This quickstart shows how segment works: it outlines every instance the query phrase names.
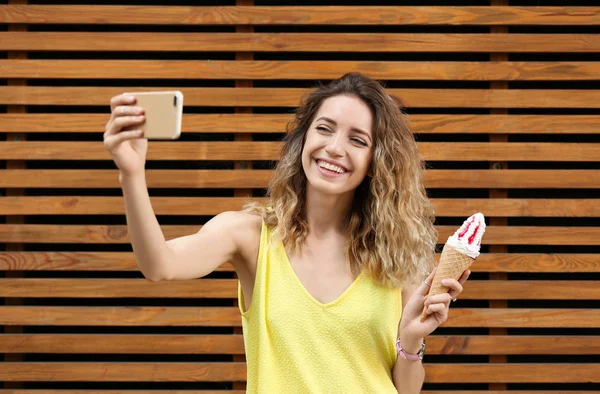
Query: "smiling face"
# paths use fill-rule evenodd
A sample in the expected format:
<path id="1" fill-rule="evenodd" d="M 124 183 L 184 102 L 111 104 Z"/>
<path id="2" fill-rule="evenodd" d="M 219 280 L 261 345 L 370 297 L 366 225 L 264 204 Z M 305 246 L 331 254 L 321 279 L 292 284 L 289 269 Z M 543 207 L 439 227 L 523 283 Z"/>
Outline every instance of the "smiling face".
<path id="1" fill-rule="evenodd" d="M 307 179 L 307 187 L 312 188 L 326 194 L 343 194 L 352 193 L 361 183 L 367 174 L 371 163 L 374 140 L 372 127 L 373 123 L 373 116 L 368 106 L 361 100 L 353 96 L 338 95 L 325 99 L 316 114 L 307 132 L 302 154 L 302 166 Z"/>

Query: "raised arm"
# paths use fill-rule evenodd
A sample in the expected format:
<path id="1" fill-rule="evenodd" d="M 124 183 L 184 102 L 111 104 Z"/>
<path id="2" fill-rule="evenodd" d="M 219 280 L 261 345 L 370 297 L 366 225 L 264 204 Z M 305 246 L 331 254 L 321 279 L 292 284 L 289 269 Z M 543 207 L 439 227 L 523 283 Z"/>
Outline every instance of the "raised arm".
<path id="1" fill-rule="evenodd" d="M 104 144 L 120 171 L 119 180 L 123 192 L 128 230 L 131 242 L 138 266 L 146 278 L 153 281 L 175 279 L 191 279 L 205 276 L 224 263 L 232 262 L 238 272 L 247 275 L 249 271 L 246 262 L 252 262 L 257 249 L 260 231 L 260 217 L 240 212 L 227 212 L 217 215 L 202 227 L 198 233 L 166 241 L 151 204 L 145 177 L 145 165 L 148 142 L 141 133 L 133 130 L 145 121 L 143 108 L 135 107 L 135 98 L 121 95 L 111 98 L 111 116 L 106 126 L 104 137 Z"/>

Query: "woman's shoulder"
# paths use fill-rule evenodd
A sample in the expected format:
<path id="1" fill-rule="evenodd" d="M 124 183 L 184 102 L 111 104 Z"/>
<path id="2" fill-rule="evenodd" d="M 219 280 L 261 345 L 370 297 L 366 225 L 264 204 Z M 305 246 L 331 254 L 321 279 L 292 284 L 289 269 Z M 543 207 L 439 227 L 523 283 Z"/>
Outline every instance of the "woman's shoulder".
<path id="1" fill-rule="evenodd" d="M 226 223 L 226 227 L 232 232 L 231 235 L 237 236 L 242 235 L 259 236 L 262 228 L 262 218 L 259 214 L 242 211 L 226 211 L 217 215 L 219 221 Z"/>
<path id="2" fill-rule="evenodd" d="M 251 213 L 243 211 L 227 211 L 219 214 L 220 219 L 228 223 L 226 227 L 229 234 L 226 234 L 231 237 L 235 243 L 239 255 L 246 265 L 250 262 L 254 262 L 258 254 L 263 221 L 261 216 L 256 213 Z"/>
<path id="3" fill-rule="evenodd" d="M 261 224 L 262 220 L 261 216 L 257 213 L 244 211 L 240 210 L 241 211 L 225 211 L 220 213 L 216 216 L 220 218 L 220 220 L 226 221 L 233 225 L 252 225 Z"/>

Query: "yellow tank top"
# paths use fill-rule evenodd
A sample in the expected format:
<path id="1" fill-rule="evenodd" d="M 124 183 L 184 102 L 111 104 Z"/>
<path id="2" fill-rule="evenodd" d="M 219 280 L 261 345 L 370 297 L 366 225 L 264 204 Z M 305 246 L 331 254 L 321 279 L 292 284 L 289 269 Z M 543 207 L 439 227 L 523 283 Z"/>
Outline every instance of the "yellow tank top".
<path id="1" fill-rule="evenodd" d="M 247 363 L 247 393 L 315 393 L 397 393 L 392 380 L 392 371 L 396 358 L 395 343 L 402 310 L 401 290 L 387 288 L 379 285 L 364 271 L 339 298 L 327 304 L 320 303 L 306 290 L 294 272 L 282 243 L 276 242 L 269 246 L 272 231 L 263 223 L 261 234 L 256 276 L 251 304 L 246 312 L 243 291 L 238 284 L 238 296 L 241 313 Z"/>

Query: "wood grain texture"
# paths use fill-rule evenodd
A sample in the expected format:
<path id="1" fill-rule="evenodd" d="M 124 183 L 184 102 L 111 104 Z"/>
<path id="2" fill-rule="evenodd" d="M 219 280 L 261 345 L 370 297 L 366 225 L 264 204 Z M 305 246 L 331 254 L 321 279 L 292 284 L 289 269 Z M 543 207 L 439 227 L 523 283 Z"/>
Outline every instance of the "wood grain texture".
<path id="1" fill-rule="evenodd" d="M 489 160 L 531 162 L 595 162 L 600 156 L 600 145 L 595 143 L 525 143 L 513 142 L 509 143 L 465 142 L 421 142 L 417 144 L 424 159 L 428 161 L 485 161 Z M 280 142 L 269 142 L 255 141 L 241 142 L 152 142 L 148 149 L 147 161 L 219 161 L 252 160 L 275 161 L 279 160 L 282 146 Z M 0 142 L 0 160 L 111 160 L 110 155 L 102 144 L 95 142 L 75 142 L 29 141 L 17 142 Z"/>
<path id="2" fill-rule="evenodd" d="M 121 244 L 130 243 L 127 226 L 123 225 L 50 225 L 28 224 L 0 224 L 0 242 L 13 243 L 63 243 L 86 244 Z M 545 226 L 488 226 L 482 244 L 487 245 L 595 245 L 600 243 L 600 227 L 583 226 L 579 227 Z M 170 239 L 195 233 L 202 227 L 194 225 L 162 225 L 161 229 L 166 239 Z M 443 244 L 456 230 L 456 226 L 436 226 L 438 233 L 438 244 Z"/>
<path id="3" fill-rule="evenodd" d="M 600 116 L 587 115 L 411 115 L 408 117 L 413 134 L 497 134 L 504 130 L 509 134 L 596 134 L 600 133 L 596 125 L 600 122 Z M 0 114 L 0 132 L 55 133 L 103 133 L 109 115 L 85 114 Z M 222 114 L 224 115 L 188 115 L 183 117 L 182 133 L 285 133 L 287 124 L 292 116 L 255 114 L 246 116 Z"/>
<path id="4" fill-rule="evenodd" d="M 599 90 L 549 89 L 525 89 L 495 90 L 473 89 L 386 89 L 389 93 L 401 98 L 406 108 L 598 108 Z M 0 86 L 0 104 L 16 103 L 21 105 L 88 106 L 103 106 L 107 108 L 106 114 L 29 114 L 19 117 L 15 114 L 0 114 L 2 130 L 9 130 L 24 122 L 30 129 L 32 120 L 61 123 L 70 122 L 70 126 L 62 126 L 65 130 L 94 131 L 102 130 L 108 118 L 110 98 L 130 89 L 125 87 L 90 87 L 40 86 Z M 307 89 L 291 88 L 185 88 L 168 87 L 164 89 L 180 89 L 184 95 L 186 106 L 206 106 L 213 107 L 233 105 L 256 107 L 266 106 L 291 107 L 297 106 L 303 94 L 308 93 Z M 545 125 L 548 133 L 554 133 L 557 125 L 561 126 L 566 134 L 570 127 L 578 129 L 578 133 L 592 133 L 591 124 L 598 124 L 600 117 L 591 115 L 454 115 L 435 114 L 431 115 L 410 115 L 419 130 L 424 129 L 418 125 L 430 119 L 447 119 L 451 121 L 465 123 L 465 120 L 480 120 L 476 126 L 485 128 L 485 133 L 499 133 L 498 121 L 507 133 L 515 133 L 514 122 L 521 120 L 522 132 L 537 133 L 542 129 L 531 127 L 531 123 Z M 184 114 L 183 131 L 218 132 L 247 132 L 247 128 L 254 127 L 253 132 L 283 132 L 292 115 L 290 110 L 290 115 L 282 114 Z M 294 76 L 300 78 L 311 66 L 300 63 L 295 66 L 299 71 Z M 472 133 L 482 132 L 468 124 L 462 124 Z M 137 87 L 136 91 L 150 91 L 156 89 L 151 87 Z M 349 62 L 349 70 L 362 62 Z M 317 73 L 316 78 L 323 78 L 323 73 Z M 339 70 L 331 75 L 338 78 Z"/>
<path id="5" fill-rule="evenodd" d="M 459 308 L 451 308 L 448 319 L 441 327 L 455 327 L 474 328 L 478 327 L 487 328 L 600 328 L 600 311 L 595 309 L 576 308 L 570 309 L 566 309 L 542 308 L 538 309 L 530 308 L 479 308 L 475 309 Z M 585 319 L 581 318 L 585 315 Z"/>
<path id="6" fill-rule="evenodd" d="M 482 335 L 448 336 L 432 335 L 427 338 L 427 354 L 456 355 L 483 355 L 496 354 L 507 355 L 512 354 L 517 355 L 529 354 L 533 355 L 546 354 L 571 354 L 575 355 L 592 354 L 597 354 L 600 346 L 600 336 L 575 336 L 571 335 L 559 336 L 517 336 L 513 335 L 507 336 L 498 335 L 486 336 Z"/>
<path id="7" fill-rule="evenodd" d="M 239 308 L 235 307 L 120 307 L 75 306 L 71 307 L 55 306 L 22 306 L 0 306 L 0 324 L 9 326 L 14 325 L 69 326 L 73 325 L 88 326 L 116 326 L 135 327 L 150 326 L 154 327 L 171 326 L 190 326 L 199 327 L 232 326 L 239 327 L 241 323 Z M 455 327 L 469 328 L 482 327 L 559 328 L 600 328 L 600 310 L 577 308 L 570 309 L 548 308 L 451 308 L 449 319 L 441 327 Z"/>
<path id="8" fill-rule="evenodd" d="M 579 364 L 575 363 L 553 364 L 516 363 L 512 364 L 470 364 L 451 363 L 447 364 L 424 364 L 426 374 L 425 383 L 462 383 L 466 382 L 481 383 L 587 383 L 600 381 L 600 364 Z"/>
<path id="9" fill-rule="evenodd" d="M 376 79 L 431 81 L 583 81 L 600 79 L 600 65 L 596 62 L 569 61 L 551 62 L 501 62 L 447 61 L 441 62 L 425 61 L 372 62 L 370 68 L 363 67 L 359 70 L 346 69 L 341 65 L 337 65 L 333 62 L 320 62 L 322 67 L 333 71 L 336 78 L 349 71 L 361 71 Z M 114 79 L 118 80 L 141 79 L 181 79 L 185 80 L 202 79 L 223 79 L 223 73 L 226 68 L 222 69 L 220 75 L 212 73 L 198 67 L 198 61 L 192 60 L 74 60 L 0 59 L 0 73 L 6 78 L 51 79 Z M 243 79 L 277 79 L 277 73 L 267 68 L 254 73 L 233 74 L 228 78 Z M 232 67 L 239 67 L 245 61 L 230 61 Z"/>
<path id="10" fill-rule="evenodd" d="M 139 271 L 134 254 L 131 252 L 109 252 L 105 251 L 97 252 L 75 252 L 51 251 L 49 252 L 0 252 L 0 269 L 10 271 L 16 270 L 29 271 L 35 271 L 39 270 L 48 271 L 106 271 L 110 272 L 121 271 Z M 233 272 L 233 266 L 229 263 L 225 263 L 216 269 L 216 271 Z M 584 257 L 583 262 L 577 265 L 579 267 L 585 263 Z"/>
<path id="11" fill-rule="evenodd" d="M 510 170 L 506 171 L 486 170 L 427 170 L 425 174 L 425 187 L 430 188 L 512 188 L 516 189 L 529 188 L 537 189 L 560 188 L 597 188 L 600 183 L 600 170 L 558 170 Z M 177 189 L 212 188 L 266 188 L 272 176 L 272 170 L 256 170 L 146 170 L 148 188 L 173 188 Z M 9 188 L 69 188 L 75 185 L 80 189 L 93 188 L 120 188 L 118 181 L 118 172 L 114 170 L 37 170 L 0 170 L 0 187 Z"/>
<path id="12" fill-rule="evenodd" d="M 159 6 L 59 5 L 0 5 L 0 23 L 55 24 L 130 24 L 139 25 L 148 24 L 191 25 L 445 25 L 600 25 L 600 7 L 558 7 L 454 6 L 450 7 L 440 6 L 374 6 L 365 7 L 333 6 L 321 7 L 317 6 L 255 7 L 233 6 L 217 7 Z"/>
<path id="13" fill-rule="evenodd" d="M 103 362 L 28 362 L 10 363 L 0 363 L 0 379 L 7 381 L 26 381 L 30 382 L 43 381 L 66 381 L 75 382 L 90 381 L 137 382 L 141 381 L 156 382 L 189 382 L 245 380 L 245 363 L 155 363 L 143 362 L 135 363 Z M 583 383 L 600 381 L 600 366 L 596 364 L 474 364 L 425 364 L 425 383 L 483 383 L 494 382 L 549 383 Z"/>
<path id="14" fill-rule="evenodd" d="M 46 298 L 164 298 L 226 298 L 233 299 L 237 298 L 237 280 L 231 279 L 207 279 L 176 281 L 164 281 L 154 282 L 144 279 L 58 279 L 38 278 L 34 279 L 24 278 L 0 278 L 0 297 Z"/>
<path id="15" fill-rule="evenodd" d="M 0 380 L 8 381 L 53 382 L 65 381 L 74 382 L 207 382 L 242 381 L 246 380 L 246 367 L 245 363 L 227 362 L 194 363 L 178 362 L 174 363 L 164 362 L 159 363 L 141 362 L 31 362 L 8 363 L 0 363 Z"/>
<path id="16" fill-rule="evenodd" d="M 238 287 L 236 279 L 201 279 L 197 280 L 152 282 L 144 279 L 68 279 L 46 278 L 0 278 L 0 297 L 42 298 L 219 298 L 236 299 Z M 534 281 L 502 280 L 469 280 L 460 296 L 461 299 L 470 300 L 593 300 L 600 299 L 600 289 L 595 281 L 576 280 L 552 281 L 538 280 Z"/>
<path id="17" fill-rule="evenodd" d="M 414 52 L 475 53 L 506 52 L 531 53 L 592 53 L 600 51 L 600 36 L 593 34 L 511 34 L 502 36 L 487 34 L 385 33 L 184 33 L 150 33 L 130 32 L 126 33 L 114 32 L 110 33 L 68 32 L 0 32 L 0 50 L 45 51 L 73 51 L 154 52 L 212 52 L 235 51 L 272 52 L 369 52 L 410 53 Z M 214 71 L 227 72 L 218 66 L 219 62 L 213 65 Z M 254 62 L 258 65 L 266 63 Z"/>
<path id="18" fill-rule="evenodd" d="M 5 353 L 53 353 L 84 354 L 88 353 L 109 354 L 243 354 L 244 350 L 242 335 L 177 335 L 163 334 L 159 335 L 79 334 L 1 334 L 0 339 L 0 352 Z M 533 355 L 540 354 L 573 355 L 598 354 L 600 347 L 600 336 L 477 336 L 448 336 L 432 335 L 427 340 L 427 353 L 433 355 L 463 355 L 496 354 Z"/>
<path id="19" fill-rule="evenodd" d="M 463 199 L 454 199 L 432 198 L 431 201 L 435 209 L 437 217 L 467 217 L 477 211 L 485 212 L 487 217 L 600 217 L 600 200 L 596 199 L 480 199 L 475 198 Z M 126 213 L 122 197 L 96 196 L 9 196 L 0 198 L 0 215 L 121 215 Z M 216 215 L 224 211 L 239 210 L 249 201 L 265 203 L 267 198 L 223 197 L 153 197 L 151 201 L 155 215 Z"/>
<path id="20" fill-rule="evenodd" d="M 178 335 L 163 334 L 157 335 L 129 334 L 125 335 L 117 334 L 1 334 L 0 339 L 0 352 L 5 353 L 59 353 L 82 354 L 90 353 L 109 354 L 244 354 L 244 344 L 242 335 L 190 335 L 186 334 Z"/>
<path id="21" fill-rule="evenodd" d="M 0 270 L 15 271 L 110 271 L 139 271 L 133 252 L 67 252 L 53 251 L 51 252 L 0 252 Z M 599 254 L 545 254 L 533 253 L 529 254 L 511 253 L 482 253 L 471 268 L 472 272 L 518 272 L 541 273 L 600 273 L 600 264 L 596 264 L 600 258 Z M 226 263 L 217 268 L 218 271 L 233 272 L 233 265 Z M 436 255 L 439 261 L 440 253 Z"/>
<path id="22" fill-rule="evenodd" d="M 69 306 L 65 307 L 47 306 L 0 306 L 0 324 L 9 325 L 91 326 L 165 327 L 170 326 L 220 327 L 241 326 L 240 309 L 236 307 L 144 307 L 124 306 L 108 307 L 86 306 Z"/>

